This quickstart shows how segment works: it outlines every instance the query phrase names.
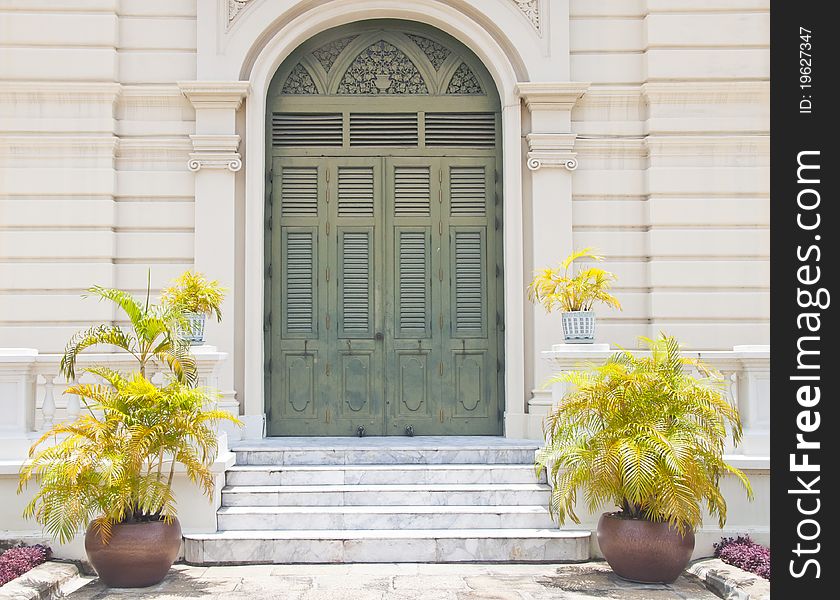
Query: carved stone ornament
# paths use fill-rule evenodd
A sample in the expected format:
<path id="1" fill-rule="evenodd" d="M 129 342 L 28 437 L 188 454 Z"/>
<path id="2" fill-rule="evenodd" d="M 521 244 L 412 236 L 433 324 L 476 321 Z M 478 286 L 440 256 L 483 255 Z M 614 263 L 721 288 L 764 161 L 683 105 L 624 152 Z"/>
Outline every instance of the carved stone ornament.
<path id="1" fill-rule="evenodd" d="M 537 31 L 541 31 L 541 21 L 540 4 L 539 0 L 511 0 L 515 3 L 525 16 L 531 23 Z"/>
<path id="2" fill-rule="evenodd" d="M 341 95 L 425 95 L 429 93 L 427 85 L 416 66 L 403 52 L 387 41 L 381 40 L 367 47 L 353 62 L 344 74 L 336 92 Z"/>
<path id="3" fill-rule="evenodd" d="M 446 94 L 461 95 L 482 95 L 483 91 L 474 73 L 465 63 L 461 63 L 453 75 L 446 90 Z"/>
<path id="4" fill-rule="evenodd" d="M 573 151 L 576 137 L 574 133 L 560 134 L 547 133 L 549 134 L 531 133 L 526 136 L 529 149 L 527 157 L 527 165 L 530 170 L 535 171 L 543 167 L 563 167 L 570 171 L 576 170 L 578 166 L 577 154 Z"/>
<path id="5" fill-rule="evenodd" d="M 254 0 L 227 0 L 227 18 L 228 28 L 232 25 L 242 11 L 244 11 Z"/>
<path id="6" fill-rule="evenodd" d="M 435 41 L 415 34 L 406 34 L 425 54 L 436 70 L 440 70 L 441 66 L 451 53 L 449 49 Z"/>
<path id="7" fill-rule="evenodd" d="M 299 95 L 314 95 L 318 93 L 315 83 L 307 69 L 301 63 L 297 63 L 293 68 L 287 78 L 282 89 L 282 94 Z"/>
<path id="8" fill-rule="evenodd" d="M 341 53 L 352 41 L 358 37 L 357 35 L 352 35 L 332 41 L 314 50 L 312 54 L 322 66 L 326 72 L 330 71 L 333 65 Z"/>
<path id="9" fill-rule="evenodd" d="M 232 172 L 238 172 L 242 167 L 241 155 L 237 152 L 240 140 L 239 135 L 190 135 L 193 145 L 194 152 L 189 154 L 188 169 L 193 172 L 197 172 L 203 169 L 226 169 Z"/>

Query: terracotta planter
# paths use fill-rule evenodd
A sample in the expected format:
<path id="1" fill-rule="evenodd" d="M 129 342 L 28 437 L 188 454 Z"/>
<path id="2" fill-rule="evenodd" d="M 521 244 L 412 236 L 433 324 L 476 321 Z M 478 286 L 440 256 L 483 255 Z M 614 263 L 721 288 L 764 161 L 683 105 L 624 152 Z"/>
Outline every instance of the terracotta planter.
<path id="1" fill-rule="evenodd" d="M 121 588 L 148 587 L 163 580 L 178 555 L 182 537 L 180 524 L 176 518 L 170 525 L 161 521 L 141 523 L 127 523 L 114 526 L 111 539 L 107 545 L 103 545 L 99 535 L 89 527 L 85 537 L 85 547 L 88 558 L 103 583 L 110 587 Z"/>
<path id="2" fill-rule="evenodd" d="M 632 581 L 644 583 L 671 583 L 677 579 L 689 562 L 695 545 L 694 533 L 690 530 L 684 537 L 666 523 L 658 523 L 642 520 L 620 518 L 614 513 L 605 513 L 600 518 L 597 530 L 597 536 L 600 549 L 613 571 L 622 578 Z"/>

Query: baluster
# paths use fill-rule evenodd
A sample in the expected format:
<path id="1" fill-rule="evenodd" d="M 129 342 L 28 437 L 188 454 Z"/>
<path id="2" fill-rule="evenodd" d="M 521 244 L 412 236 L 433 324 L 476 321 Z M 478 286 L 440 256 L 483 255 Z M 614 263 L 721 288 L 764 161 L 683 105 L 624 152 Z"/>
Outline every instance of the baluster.
<path id="1" fill-rule="evenodd" d="M 66 411 L 67 421 L 71 422 L 77 419 L 81 411 L 81 405 L 79 396 L 74 394 L 67 394 L 67 402 Z M 74 375 L 72 382 L 68 382 L 74 386 L 79 384 L 79 377 Z"/>
<path id="2" fill-rule="evenodd" d="M 43 423 L 43 428 L 48 429 L 53 426 L 56 411 L 56 407 L 54 393 L 54 380 L 56 376 L 55 374 L 45 374 L 43 376 L 45 381 L 44 386 L 45 389 L 42 407 Z"/>

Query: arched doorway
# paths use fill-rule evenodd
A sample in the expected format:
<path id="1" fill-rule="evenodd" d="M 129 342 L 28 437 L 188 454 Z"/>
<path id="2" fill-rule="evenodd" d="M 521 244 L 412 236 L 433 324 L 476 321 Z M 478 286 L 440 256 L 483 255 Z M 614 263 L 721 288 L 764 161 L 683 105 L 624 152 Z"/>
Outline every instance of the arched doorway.
<path id="1" fill-rule="evenodd" d="M 499 435 L 502 430 L 503 389 L 502 214 L 500 159 L 500 103 L 493 81 L 478 59 L 461 43 L 435 29 L 401 21 L 370 21 L 330 30 L 303 44 L 280 66 L 268 89 L 266 122 L 266 257 L 265 305 L 266 403 L 269 435 L 356 435 L 362 427 L 366 435 Z"/>

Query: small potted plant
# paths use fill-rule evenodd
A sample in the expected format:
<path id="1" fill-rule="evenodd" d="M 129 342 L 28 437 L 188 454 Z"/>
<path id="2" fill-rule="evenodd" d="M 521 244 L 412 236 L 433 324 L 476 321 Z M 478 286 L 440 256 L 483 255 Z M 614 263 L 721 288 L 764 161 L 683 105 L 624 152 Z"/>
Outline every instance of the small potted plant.
<path id="1" fill-rule="evenodd" d="M 63 542 L 71 541 L 79 529 L 86 528 L 85 547 L 89 560 L 104 583 L 112 587 L 145 587 L 162 581 L 178 554 L 182 538 L 172 486 L 177 463 L 183 466 L 190 480 L 198 484 L 210 498 L 215 484 L 210 468 L 217 454 L 217 423 L 224 420 L 240 422 L 225 411 L 205 408 L 212 403 L 214 392 L 195 387 L 197 372 L 187 344 L 174 331 L 183 323 L 182 308 L 169 303 L 151 304 L 149 285 L 144 302 L 121 290 L 96 286 L 89 289 L 91 294 L 114 303 L 123 310 L 131 327 L 102 324 L 79 332 L 70 339 L 59 367 L 69 382 L 75 378 L 77 358 L 83 350 L 98 345 L 116 346 L 136 358 L 138 371 L 128 376 L 99 365 L 84 370 L 104 383 L 71 385 L 64 393 L 80 396 L 86 410 L 73 422 L 56 424 L 30 448 L 30 460 L 20 472 L 19 494 L 34 480 L 40 487 L 23 513 L 38 520 L 52 536 Z M 170 374 L 164 386 L 156 386 L 145 375 L 150 363 L 168 367 Z"/>
<path id="2" fill-rule="evenodd" d="M 662 334 L 655 340 L 643 338 L 651 354 L 638 357 L 627 351 L 618 352 L 602 365 L 583 371 L 571 371 L 551 380 L 569 383 L 573 386 L 546 419 L 546 446 L 537 455 L 537 470 L 546 472 L 553 488 L 549 508 L 552 515 L 561 525 L 567 517 L 579 524 L 574 508 L 580 492 L 590 513 L 605 505 L 614 505 L 618 511 L 603 513 L 596 530 L 600 549 L 612 569 L 622 578 L 647 583 L 671 583 L 682 573 L 694 550 L 694 530 L 702 523 L 702 504 L 724 526 L 727 506 L 719 488 L 720 479 L 728 474 L 740 480 L 751 500 L 752 492 L 748 477 L 722 459 L 728 426 L 737 445 L 743 432 L 738 412 L 725 399 L 722 375 L 697 361 L 682 357 L 677 339 Z M 687 366 L 697 370 L 699 377 L 687 372 Z"/>
<path id="3" fill-rule="evenodd" d="M 227 290 L 221 286 L 217 280 L 210 281 L 203 274 L 198 272 L 186 271 L 180 276 L 167 288 L 163 290 L 161 299 L 163 303 L 179 308 L 183 311 L 186 322 L 179 330 L 180 336 L 194 346 L 203 344 L 205 340 L 205 325 L 207 316 L 215 316 L 217 321 L 221 321 L 221 312 L 220 307 L 223 301 Z"/>
<path id="4" fill-rule="evenodd" d="M 608 292 L 616 278 L 614 274 L 594 266 L 580 267 L 574 275 L 571 271 L 574 262 L 584 258 L 593 261 L 603 261 L 604 257 L 594 253 L 592 248 L 586 248 L 568 255 L 559 268 L 546 268 L 537 274 L 528 287 L 529 299 L 542 305 L 548 313 L 558 306 L 562 310 L 561 316 L 565 343 L 593 343 L 595 338 L 595 314 L 592 308 L 597 302 L 621 310 L 620 302 Z"/>

